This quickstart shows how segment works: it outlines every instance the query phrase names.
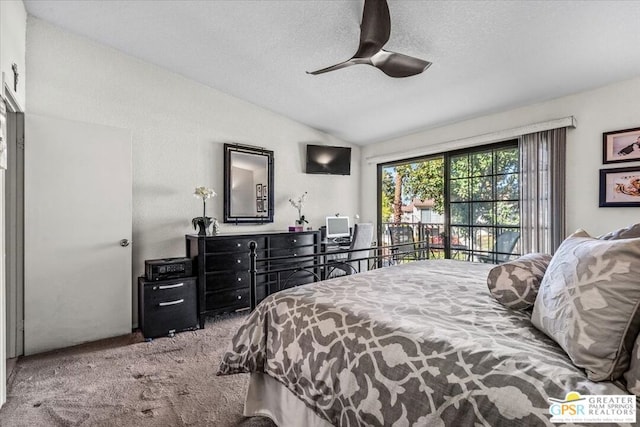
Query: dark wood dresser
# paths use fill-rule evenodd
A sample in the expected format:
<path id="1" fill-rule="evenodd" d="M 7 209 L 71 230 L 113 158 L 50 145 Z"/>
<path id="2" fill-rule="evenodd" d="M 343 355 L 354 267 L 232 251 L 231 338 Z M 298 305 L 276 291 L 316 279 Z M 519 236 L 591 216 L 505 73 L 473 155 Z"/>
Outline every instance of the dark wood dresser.
<path id="1" fill-rule="evenodd" d="M 193 260 L 194 269 L 197 273 L 199 326 L 204 327 L 205 316 L 237 311 L 249 308 L 250 265 L 249 242 L 253 241 L 257 242 L 257 258 L 286 257 L 282 259 L 258 264 L 258 269 L 270 273 L 257 275 L 257 301 L 261 300 L 284 284 L 289 287 L 312 282 L 316 279 L 312 273 L 303 270 L 291 276 L 291 271 L 277 271 L 295 267 L 306 267 L 313 271 L 314 261 L 311 257 L 301 261 L 298 257 L 320 253 L 320 231 L 289 232 L 239 233 L 220 234 L 213 236 L 186 235 L 186 255 Z"/>

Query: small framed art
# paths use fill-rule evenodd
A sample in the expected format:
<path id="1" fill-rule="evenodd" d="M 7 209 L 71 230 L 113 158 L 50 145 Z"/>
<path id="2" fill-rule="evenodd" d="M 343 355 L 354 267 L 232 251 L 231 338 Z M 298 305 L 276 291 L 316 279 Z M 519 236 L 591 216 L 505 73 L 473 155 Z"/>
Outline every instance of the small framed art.
<path id="1" fill-rule="evenodd" d="M 640 161 L 640 127 L 636 128 L 603 133 L 603 163 L 629 162 L 634 161 Z"/>
<path id="2" fill-rule="evenodd" d="M 256 210 L 258 213 L 265 212 L 264 204 L 264 200 L 262 199 L 257 199 L 256 202 Z"/>
<path id="3" fill-rule="evenodd" d="M 635 167 L 608 169 L 600 169 L 600 184 L 599 207 L 640 207 L 640 166 Z"/>
<path id="4" fill-rule="evenodd" d="M 257 199 L 261 199 L 262 197 L 262 192 L 263 194 L 262 188 L 262 184 L 256 184 L 256 197 Z"/>

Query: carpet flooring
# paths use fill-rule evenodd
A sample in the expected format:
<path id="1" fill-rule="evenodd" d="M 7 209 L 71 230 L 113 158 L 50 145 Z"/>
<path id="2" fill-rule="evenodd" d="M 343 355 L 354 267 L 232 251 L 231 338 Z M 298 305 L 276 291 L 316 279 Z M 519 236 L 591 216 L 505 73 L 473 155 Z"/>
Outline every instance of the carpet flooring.
<path id="1" fill-rule="evenodd" d="M 270 419 L 258 417 L 246 418 L 241 415 L 249 375 L 216 376 L 219 361 L 229 342 L 244 316 L 236 315 L 207 322 L 204 329 L 179 333 L 172 338 L 161 338 L 146 342 L 140 333 L 120 337 L 19 359 L 9 379 L 7 401 L 0 411 L 0 426 L 22 427 L 45 426 L 210 426 L 274 427 Z"/>

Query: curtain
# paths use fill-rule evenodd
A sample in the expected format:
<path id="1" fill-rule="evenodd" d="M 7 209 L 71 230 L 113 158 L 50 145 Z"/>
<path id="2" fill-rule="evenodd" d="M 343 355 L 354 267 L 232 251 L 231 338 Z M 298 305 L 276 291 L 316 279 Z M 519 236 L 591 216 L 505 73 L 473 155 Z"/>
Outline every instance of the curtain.
<path id="1" fill-rule="evenodd" d="M 524 135 L 519 138 L 520 162 L 520 180 L 521 244 L 522 253 L 539 252 L 553 254 L 565 237 L 565 196 L 566 128 L 560 128 Z"/>

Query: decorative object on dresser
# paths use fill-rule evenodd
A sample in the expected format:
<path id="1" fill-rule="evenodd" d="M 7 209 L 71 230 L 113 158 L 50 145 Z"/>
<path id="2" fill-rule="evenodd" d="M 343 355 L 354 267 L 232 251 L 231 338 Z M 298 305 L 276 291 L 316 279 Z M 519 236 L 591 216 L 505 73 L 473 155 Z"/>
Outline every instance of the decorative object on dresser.
<path id="1" fill-rule="evenodd" d="M 311 271 L 301 271 L 292 276 L 292 271 L 279 271 L 279 270 L 296 267 L 313 269 L 317 261 L 311 258 L 299 258 L 318 254 L 320 250 L 320 231 L 306 231 L 294 233 L 283 231 L 280 232 L 242 233 L 220 234 L 216 236 L 186 235 L 186 256 L 192 259 L 197 274 L 199 323 L 204 326 L 204 317 L 247 309 L 250 305 L 249 297 L 250 275 L 249 243 L 253 241 L 257 244 L 258 258 L 278 257 L 279 259 L 269 261 L 264 268 L 273 273 L 258 276 L 257 291 L 257 301 L 263 300 L 269 294 L 277 291 L 276 284 L 280 282 L 293 286 L 312 282 L 316 279 Z"/>
<path id="2" fill-rule="evenodd" d="M 274 152 L 263 148 L 234 144 L 224 144 L 224 222 L 237 224 L 242 223 L 255 223 L 260 224 L 273 222 L 274 212 Z"/>
<path id="3" fill-rule="evenodd" d="M 295 222 L 295 226 L 290 226 L 289 231 L 299 232 L 304 230 L 304 224 L 309 222 L 304 218 L 306 217 L 302 214 L 302 210 L 306 196 L 307 196 L 307 192 L 305 192 L 295 200 L 290 198 L 289 201 L 292 206 L 297 210 L 298 214 L 298 218 Z"/>
<path id="4" fill-rule="evenodd" d="M 148 339 L 163 336 L 172 336 L 177 332 L 198 328 L 197 304 L 197 290 L 195 277 L 186 277 L 155 281 L 148 280 L 144 277 L 139 277 L 138 283 L 139 319 L 139 326 L 144 336 Z"/>
<path id="5" fill-rule="evenodd" d="M 215 190 L 208 188 L 202 186 L 195 189 L 194 196 L 203 200 L 203 213 L 202 217 L 197 217 L 192 219 L 192 222 L 194 229 L 199 228 L 198 235 L 208 235 L 207 231 L 211 225 L 217 219 L 206 216 L 206 200 L 216 196 Z"/>

